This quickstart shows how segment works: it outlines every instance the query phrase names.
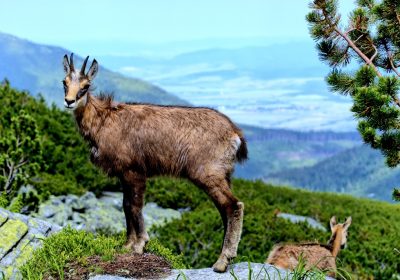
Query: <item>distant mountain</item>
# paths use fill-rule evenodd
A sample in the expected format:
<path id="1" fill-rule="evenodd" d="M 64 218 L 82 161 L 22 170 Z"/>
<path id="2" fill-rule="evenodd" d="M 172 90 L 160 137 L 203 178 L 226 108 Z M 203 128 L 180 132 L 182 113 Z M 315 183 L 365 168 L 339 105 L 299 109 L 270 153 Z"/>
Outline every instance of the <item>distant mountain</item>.
<path id="1" fill-rule="evenodd" d="M 58 47 L 38 44 L 6 34 L 0 32 L 0 80 L 7 78 L 11 83 L 13 87 L 23 90 L 27 90 L 34 95 L 41 93 L 47 101 L 62 105 L 63 95 L 61 81 L 64 76 L 62 68 L 62 59 L 65 53 L 69 54 L 71 51 Z M 173 95 L 158 87 L 138 79 L 126 77 L 118 73 L 110 71 L 103 67 L 102 61 L 98 59 L 100 66 L 99 74 L 95 82 L 98 91 L 105 91 L 114 93 L 116 99 L 126 101 L 148 102 L 162 104 L 188 104 L 187 102 Z M 83 59 L 76 54 L 75 59 L 77 65 L 81 65 Z"/>
<path id="2" fill-rule="evenodd" d="M 102 56 L 101 58 L 108 67 L 129 76 L 142 78 L 158 85 L 195 105 L 206 106 L 218 109 L 232 118 L 235 122 L 268 128 L 276 128 L 308 131 L 313 130 L 356 131 L 356 123 L 350 111 L 351 103 L 351 98 L 329 92 L 328 87 L 324 79 L 325 75 L 329 72 L 329 68 L 319 61 L 314 42 L 310 41 L 286 43 L 264 46 L 251 46 L 236 48 L 216 48 L 200 50 L 184 53 L 171 57 L 162 58 L 154 56 Z"/>
<path id="3" fill-rule="evenodd" d="M 399 186 L 400 182 L 400 167 L 392 169 L 386 166 L 384 158 L 380 152 L 371 148 L 366 145 L 361 145 L 344 151 L 309 167 L 303 167 L 287 169 L 276 173 L 271 174 L 265 177 L 265 181 L 284 183 L 290 185 L 317 191 L 322 191 L 337 192 L 391 201 L 391 194 L 394 187 Z"/>
<path id="4" fill-rule="evenodd" d="M 242 73 L 248 74 L 252 76 L 265 79 L 282 78 L 305 76 L 319 76 L 324 75 L 323 71 L 328 72 L 329 68 L 319 61 L 315 48 L 314 42 L 310 40 L 297 42 L 277 44 L 265 46 L 250 46 L 232 49 L 226 48 L 218 48 L 206 49 L 182 53 L 172 57 L 166 58 L 139 56 L 119 56 L 105 55 L 101 57 L 109 68 L 117 70 L 117 69 L 130 71 L 123 68 L 131 66 L 139 69 L 142 67 L 150 67 L 149 72 L 155 67 L 168 67 L 173 70 L 177 66 L 183 66 L 198 65 L 207 63 L 211 65 L 231 65 L 230 69 L 225 69 L 227 74 L 234 76 L 238 74 L 238 69 Z M 180 78 L 191 74 L 183 72 L 182 70 Z M 218 69 L 208 69 L 212 72 L 218 72 Z M 197 72 L 195 68 L 191 72 Z M 201 76 L 201 70 L 197 74 Z M 202 74 L 207 75 L 207 71 Z"/>

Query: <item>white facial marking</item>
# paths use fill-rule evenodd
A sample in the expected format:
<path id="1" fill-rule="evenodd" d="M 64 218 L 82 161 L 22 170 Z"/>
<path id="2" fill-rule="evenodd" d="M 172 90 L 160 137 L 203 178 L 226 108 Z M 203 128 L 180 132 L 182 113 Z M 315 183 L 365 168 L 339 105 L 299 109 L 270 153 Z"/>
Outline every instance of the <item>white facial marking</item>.
<path id="1" fill-rule="evenodd" d="M 71 110 L 75 109 L 76 102 L 75 101 L 72 103 L 68 105 L 66 101 L 64 99 L 64 105 L 67 109 Z"/>

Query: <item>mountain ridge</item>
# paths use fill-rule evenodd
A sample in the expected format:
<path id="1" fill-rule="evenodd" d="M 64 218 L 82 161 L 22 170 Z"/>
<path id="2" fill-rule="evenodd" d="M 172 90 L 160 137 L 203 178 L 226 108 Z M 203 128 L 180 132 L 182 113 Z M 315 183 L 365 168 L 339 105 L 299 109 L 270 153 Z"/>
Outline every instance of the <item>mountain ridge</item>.
<path id="1" fill-rule="evenodd" d="M 44 96 L 47 101 L 61 105 L 63 95 L 61 81 L 64 76 L 62 68 L 62 57 L 71 52 L 63 47 L 39 44 L 4 33 L 0 33 L 0 79 L 8 79 L 13 86 L 21 90 L 26 90 L 35 96 L 40 93 Z M 117 100 L 147 102 L 161 104 L 176 104 L 187 105 L 189 103 L 167 92 L 159 87 L 135 78 L 130 78 L 103 67 L 100 60 L 100 75 L 95 81 L 95 85 L 103 91 L 114 93 Z M 75 55 L 75 63 L 79 65 L 84 61 L 79 55 Z"/>
<path id="2" fill-rule="evenodd" d="M 391 193 L 394 187 L 397 186 L 400 179 L 400 167 L 392 168 L 387 167 L 383 156 L 380 151 L 373 149 L 365 144 L 342 151 L 311 166 L 306 166 L 295 168 L 291 168 L 270 174 L 264 178 L 265 181 L 286 184 L 314 191 L 325 191 L 343 193 L 388 201 L 392 201 Z"/>

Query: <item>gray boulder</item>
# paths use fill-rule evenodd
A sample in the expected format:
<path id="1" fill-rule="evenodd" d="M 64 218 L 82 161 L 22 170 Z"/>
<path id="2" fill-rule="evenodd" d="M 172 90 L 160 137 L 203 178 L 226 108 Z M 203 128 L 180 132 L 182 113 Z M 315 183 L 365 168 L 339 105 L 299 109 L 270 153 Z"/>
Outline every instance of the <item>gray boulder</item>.
<path id="1" fill-rule="evenodd" d="M 106 192 L 98 199 L 92 192 L 88 192 L 80 197 L 75 195 L 57 196 L 59 197 L 51 196 L 49 200 L 40 205 L 38 213 L 34 216 L 62 226 L 69 225 L 74 228 L 79 229 L 84 229 L 93 232 L 103 230 L 114 233 L 120 232 L 125 229 L 125 219 L 122 207 L 122 193 Z M 146 227 L 149 228 L 154 225 L 160 226 L 173 219 L 179 219 L 181 216 L 180 212 L 172 209 L 164 209 L 158 206 L 154 203 L 147 203 L 143 209 L 143 213 Z"/>
<path id="2" fill-rule="evenodd" d="M 285 219 L 290 221 L 293 223 L 305 222 L 309 224 L 312 228 L 318 229 L 322 231 L 326 232 L 326 229 L 321 223 L 314 219 L 310 217 L 297 215 L 285 213 L 279 213 L 278 212 L 277 217 Z"/>
<path id="3" fill-rule="evenodd" d="M 4 209 L 0 208 L 0 279 L 2 275 L 6 279 L 22 279 L 22 277 L 16 268 L 26 262 L 31 257 L 33 250 L 39 247 L 42 243 L 43 238 L 61 229 L 59 226 L 27 216 L 11 212 Z"/>

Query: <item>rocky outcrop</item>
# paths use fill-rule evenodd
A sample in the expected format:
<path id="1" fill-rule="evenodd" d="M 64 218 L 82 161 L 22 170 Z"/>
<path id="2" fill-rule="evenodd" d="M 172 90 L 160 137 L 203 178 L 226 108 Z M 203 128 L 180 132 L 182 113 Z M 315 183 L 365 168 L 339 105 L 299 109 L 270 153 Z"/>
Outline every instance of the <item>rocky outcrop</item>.
<path id="1" fill-rule="evenodd" d="M 228 271 L 224 273 L 216 273 L 210 268 L 194 269 L 172 270 L 172 274 L 159 280 L 174 280 L 178 279 L 199 280 L 246 280 L 253 279 L 257 280 L 264 279 L 285 279 L 289 280 L 294 277 L 288 271 L 280 269 L 268 264 L 252 263 L 248 263 L 242 262 L 229 266 Z M 127 278 L 109 275 L 96 275 L 88 279 L 93 280 L 119 280 L 134 279 L 132 278 Z M 331 279 L 333 278 L 327 277 L 325 279 Z M 312 279 L 308 277 L 307 279 Z"/>
<path id="2" fill-rule="evenodd" d="M 21 276 L 16 268 L 25 262 L 32 254 L 33 250 L 41 245 L 43 238 L 55 232 L 59 231 L 61 227 L 53 224 L 23 215 L 10 212 L 0 208 L 0 279 L 21 279 Z"/>
<path id="3" fill-rule="evenodd" d="M 41 205 L 36 216 L 37 217 L 62 226 L 70 225 L 74 228 L 78 229 L 82 229 L 93 232 L 100 230 L 105 230 L 113 233 L 120 232 L 125 229 L 125 219 L 122 207 L 122 193 L 112 192 L 104 192 L 101 198 L 97 198 L 93 193 L 89 192 L 84 195 L 79 197 L 75 195 L 55 196 L 51 196 L 49 200 Z M 154 203 L 147 203 L 143 209 L 143 213 L 146 227 L 149 228 L 153 225 L 162 225 L 172 219 L 179 219 L 181 216 L 180 212 L 172 209 L 166 209 L 159 207 Z"/>
<path id="4" fill-rule="evenodd" d="M 285 213 L 279 213 L 278 212 L 277 217 L 289 220 L 290 221 L 293 223 L 305 222 L 309 224 L 312 228 L 318 229 L 326 232 L 326 229 L 321 223 L 314 219 L 310 217 L 303 216 Z"/>
<path id="5" fill-rule="evenodd" d="M 174 280 L 178 279 L 199 280 L 204 280 L 208 279 L 217 280 L 252 279 L 286 279 L 287 272 L 283 270 L 279 270 L 272 266 L 267 264 L 251 263 L 242 263 L 234 264 L 229 267 L 227 272 L 223 273 L 217 273 L 212 270 L 212 268 L 192 269 L 172 270 L 172 273 L 168 276 L 158 279 L 163 280 Z M 117 280 L 136 279 L 134 278 L 127 278 L 118 276 L 106 275 L 97 275 L 88 279 L 91 280 Z M 249 268 L 251 269 L 250 273 L 253 277 L 249 278 Z M 280 274 L 282 278 L 277 277 Z"/>

